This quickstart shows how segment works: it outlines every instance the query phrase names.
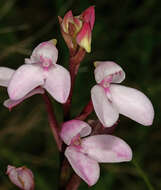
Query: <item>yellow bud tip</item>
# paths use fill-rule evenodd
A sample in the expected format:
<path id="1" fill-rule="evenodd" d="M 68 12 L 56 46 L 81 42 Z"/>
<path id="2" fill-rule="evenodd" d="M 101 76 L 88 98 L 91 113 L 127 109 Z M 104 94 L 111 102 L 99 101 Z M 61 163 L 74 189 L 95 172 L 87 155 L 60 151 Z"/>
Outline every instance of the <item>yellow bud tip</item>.
<path id="1" fill-rule="evenodd" d="M 91 46 L 87 46 L 85 49 L 87 53 L 90 53 L 91 51 Z"/>
<path id="2" fill-rule="evenodd" d="M 97 66 L 97 62 L 96 61 L 93 63 L 96 68 Z"/>
<path id="3" fill-rule="evenodd" d="M 90 53 L 91 51 L 91 43 L 87 38 L 83 38 L 79 44 L 81 47 L 85 49 L 87 53 Z"/>
<path id="4" fill-rule="evenodd" d="M 56 46 L 57 42 L 57 40 L 55 39 L 51 39 L 53 40 L 49 40 Z"/>

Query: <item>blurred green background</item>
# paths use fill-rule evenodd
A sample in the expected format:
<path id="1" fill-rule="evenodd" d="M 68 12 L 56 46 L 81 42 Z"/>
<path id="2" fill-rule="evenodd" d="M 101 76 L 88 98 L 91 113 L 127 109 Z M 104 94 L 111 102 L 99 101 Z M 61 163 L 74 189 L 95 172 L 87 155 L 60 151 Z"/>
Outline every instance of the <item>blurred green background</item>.
<path id="1" fill-rule="evenodd" d="M 72 8 L 74 15 L 78 15 L 85 9 L 91 5 L 95 5 L 96 13 L 96 20 L 92 40 L 92 53 L 86 55 L 85 60 L 82 62 L 76 82 L 74 93 L 72 112 L 73 116 L 77 115 L 88 101 L 90 97 L 90 89 L 95 83 L 93 73 L 94 67 L 92 63 L 96 60 L 112 60 L 121 65 L 127 74 L 124 84 L 138 89 L 145 93 L 152 100 L 155 110 L 155 118 L 153 126 L 145 127 L 121 115 L 119 124 L 116 129 L 115 134 L 123 138 L 132 147 L 134 158 L 142 169 L 142 172 L 135 166 L 134 162 L 117 164 L 101 164 L 101 176 L 99 182 L 90 189 L 95 190 L 111 190 L 115 189 L 124 190 L 146 190 L 148 187 L 145 182 L 148 178 L 152 186 L 148 185 L 150 189 L 161 190 L 161 130 L 160 126 L 161 100 L 161 14 L 161 1 L 149 0 L 101 0 L 97 1 L 87 0 L 41 0 L 37 1 L 29 0 L 0 0 L 0 66 L 10 67 L 15 69 L 24 63 L 24 58 L 29 56 L 33 48 L 42 41 L 46 41 L 52 38 L 58 39 L 59 58 L 58 63 L 67 67 L 68 61 L 68 51 L 62 38 L 60 33 L 57 16 L 63 16 L 66 12 Z M 47 116 L 42 97 L 37 95 L 27 100 L 10 112 L 2 105 L 4 100 L 8 98 L 6 89 L 1 87 L 0 94 L 0 190 L 15 190 L 18 188 L 12 185 L 5 174 L 6 168 L 8 164 L 18 166 L 27 165 L 34 173 L 35 177 L 36 189 L 43 190 L 51 190 L 57 189 L 58 181 L 58 171 L 59 167 L 58 154 L 50 129 L 48 125 Z M 54 106 L 58 120 L 61 122 L 62 118 L 62 110 L 61 105 L 53 101 Z M 82 181 L 80 189 L 88 189 L 88 186 Z M 145 173 L 146 177 L 142 178 L 141 172 Z"/>

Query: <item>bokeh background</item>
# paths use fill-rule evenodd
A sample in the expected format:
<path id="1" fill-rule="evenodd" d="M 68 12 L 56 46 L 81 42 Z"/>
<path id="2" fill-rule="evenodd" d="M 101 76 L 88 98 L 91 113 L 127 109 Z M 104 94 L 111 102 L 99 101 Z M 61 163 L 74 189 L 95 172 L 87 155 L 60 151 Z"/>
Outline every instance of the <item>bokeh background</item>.
<path id="1" fill-rule="evenodd" d="M 85 9 L 91 5 L 96 5 L 96 20 L 92 40 L 92 53 L 86 55 L 85 59 L 81 64 L 74 91 L 72 111 L 72 115 L 75 116 L 80 113 L 83 107 L 88 101 L 90 97 L 90 89 L 95 83 L 93 73 L 94 67 L 92 63 L 96 60 L 113 60 L 122 66 L 126 73 L 126 79 L 123 84 L 139 89 L 147 95 L 153 103 L 155 110 L 155 118 L 153 126 L 147 127 L 141 125 L 125 117 L 121 116 L 118 126 L 116 127 L 115 134 L 126 140 L 133 150 L 134 160 L 128 163 L 114 164 L 101 164 L 101 176 L 99 182 L 90 189 L 109 190 L 115 189 L 124 190 L 155 190 L 161 190 L 161 131 L 160 124 L 161 102 L 161 14 L 161 2 L 153 0 L 100 0 L 96 1 L 88 0 L 41 0 L 37 1 L 29 0 L 0 0 L 0 66 L 10 67 L 15 69 L 24 63 L 24 58 L 29 56 L 33 48 L 42 41 L 46 41 L 52 38 L 58 39 L 59 58 L 58 63 L 67 67 L 68 63 L 68 51 L 62 38 L 60 33 L 57 16 L 63 16 L 66 12 L 72 8 L 74 15 L 78 15 Z M 3 106 L 3 101 L 8 98 L 6 89 L 1 87 L 0 94 L 0 190 L 15 190 L 18 188 L 12 185 L 5 174 L 6 168 L 8 164 L 18 166 L 27 165 L 34 173 L 35 177 L 36 189 L 43 190 L 51 190 L 57 189 L 58 181 L 59 157 L 47 120 L 47 115 L 42 97 L 40 95 L 36 95 L 21 104 L 10 112 Z M 53 101 L 53 105 L 55 109 L 58 120 L 62 122 L 62 109 L 61 105 Z M 82 181 L 80 190 L 88 189 L 88 186 Z M 92 114 L 92 118 L 96 117 Z"/>

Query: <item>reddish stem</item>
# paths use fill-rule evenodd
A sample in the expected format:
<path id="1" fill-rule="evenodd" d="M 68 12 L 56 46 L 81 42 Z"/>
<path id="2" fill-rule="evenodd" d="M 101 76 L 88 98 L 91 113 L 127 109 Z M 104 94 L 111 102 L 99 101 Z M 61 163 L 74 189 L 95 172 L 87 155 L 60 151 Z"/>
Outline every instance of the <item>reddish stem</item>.
<path id="1" fill-rule="evenodd" d="M 81 182 L 81 179 L 78 175 L 74 174 L 73 174 L 69 182 L 66 187 L 66 190 L 77 190 Z"/>
<path id="2" fill-rule="evenodd" d="M 92 100 L 90 100 L 86 106 L 84 108 L 80 115 L 75 118 L 76 119 L 81 120 L 85 120 L 88 116 L 88 115 L 92 113 L 93 109 L 93 107 Z"/>
<path id="3" fill-rule="evenodd" d="M 74 86 L 76 75 L 77 75 L 80 64 L 83 59 L 85 55 L 85 50 L 81 48 L 79 48 L 79 49 L 75 55 L 74 56 L 70 56 L 69 69 L 71 77 L 71 87 L 69 96 L 66 103 L 64 105 L 64 116 L 65 120 L 68 120 L 70 115 L 70 110 L 72 98 Z"/>
<path id="4" fill-rule="evenodd" d="M 59 135 L 59 129 L 58 125 L 54 112 L 51 102 L 47 94 L 43 93 L 45 94 L 42 95 L 46 106 L 46 109 L 48 114 L 48 118 L 49 124 L 51 129 L 56 142 L 57 146 L 59 150 L 60 151 L 61 151 L 62 143 L 62 142 Z"/>

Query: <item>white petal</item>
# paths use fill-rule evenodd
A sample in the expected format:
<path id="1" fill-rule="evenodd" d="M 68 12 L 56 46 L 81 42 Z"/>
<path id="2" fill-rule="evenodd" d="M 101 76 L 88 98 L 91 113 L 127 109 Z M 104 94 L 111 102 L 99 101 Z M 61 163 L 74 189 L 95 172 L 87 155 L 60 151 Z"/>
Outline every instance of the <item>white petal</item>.
<path id="1" fill-rule="evenodd" d="M 44 94 L 45 90 L 44 92 L 44 89 L 40 88 L 37 88 L 35 89 L 30 92 L 25 96 L 22 98 L 18 100 L 14 100 L 8 99 L 4 101 L 3 105 L 9 109 L 10 110 L 14 107 L 19 104 L 26 99 L 36 94 Z"/>
<path id="2" fill-rule="evenodd" d="M 68 71 L 68 70 L 63 67 L 59 65 L 55 65 L 47 71 L 48 73 L 48 77 L 47 75 L 46 81 L 44 85 L 44 87 L 57 101 L 61 103 L 65 103 L 69 95 L 71 84 L 70 75 Z"/>
<path id="3" fill-rule="evenodd" d="M 112 97 L 112 101 L 113 103 L 117 108 L 119 112 L 120 113 L 143 125 L 151 125 L 153 121 L 154 116 L 154 112 L 152 104 L 150 100 L 141 92 L 135 89 L 127 87 L 120 85 L 111 85 L 110 89 Z"/>
<path id="4" fill-rule="evenodd" d="M 7 87 L 10 79 L 11 79 L 12 76 L 15 71 L 12 69 L 5 67 L 0 67 L 0 86 L 2 86 Z"/>
<path id="5" fill-rule="evenodd" d="M 111 127 L 117 120 L 119 115 L 117 110 L 111 103 L 108 99 L 103 88 L 101 86 L 97 85 L 95 85 L 91 90 L 91 96 L 94 108 L 95 111 L 101 123 L 106 127 Z"/>
<path id="6" fill-rule="evenodd" d="M 95 79 L 97 83 L 100 83 L 105 77 L 112 76 L 112 81 L 110 82 L 115 83 L 121 83 L 125 78 L 125 73 L 121 67 L 117 64 L 115 62 L 109 61 L 97 61 L 95 62 L 96 68 L 94 72 L 95 74 Z"/>
<path id="7" fill-rule="evenodd" d="M 33 63 L 35 63 L 40 62 L 42 58 L 44 59 L 46 58 L 50 60 L 51 60 L 52 64 L 54 64 L 55 65 L 57 61 L 58 55 L 58 51 L 52 40 L 44 42 L 41 43 L 33 50 L 30 60 L 27 60 L 26 58 L 27 64 L 28 62 Z"/>
<path id="8" fill-rule="evenodd" d="M 106 163 L 104 162 L 110 163 L 115 162 L 119 162 L 130 161 L 132 158 L 132 153 L 131 149 L 127 143 L 121 139 L 117 137 L 110 135 L 94 135 L 96 136 L 92 136 L 84 138 L 81 145 L 83 151 L 82 152 L 86 154 L 91 158 L 95 159 L 96 161 Z"/>
<path id="9" fill-rule="evenodd" d="M 89 135 L 91 132 L 91 128 L 86 122 L 78 120 L 71 120 L 69 121 L 68 121 L 64 123 L 63 122 L 62 129 L 60 135 L 64 142 L 68 145 L 70 144 L 72 139 L 79 134 L 80 134 L 81 138 L 82 137 Z"/>
<path id="10" fill-rule="evenodd" d="M 18 68 L 13 75 L 11 80 L 10 80 L 8 88 L 8 92 L 10 99 L 15 100 L 21 99 L 22 98 L 32 90 L 37 87 L 44 84 L 43 71 L 40 67 L 34 65 L 30 65 L 26 64 Z"/>
<path id="11" fill-rule="evenodd" d="M 100 169 L 98 164 L 95 160 L 91 159 L 85 155 L 76 150 L 76 148 L 72 147 L 69 146 L 66 150 L 65 153 L 65 155 L 70 163 L 73 169 L 76 173 L 79 176 L 90 186 L 94 185 L 97 181 L 99 177 L 100 173 Z"/>

